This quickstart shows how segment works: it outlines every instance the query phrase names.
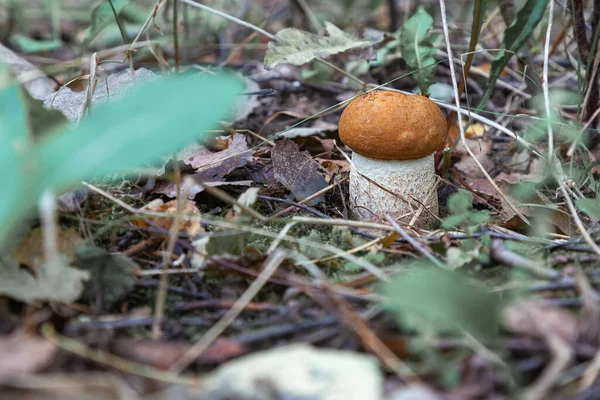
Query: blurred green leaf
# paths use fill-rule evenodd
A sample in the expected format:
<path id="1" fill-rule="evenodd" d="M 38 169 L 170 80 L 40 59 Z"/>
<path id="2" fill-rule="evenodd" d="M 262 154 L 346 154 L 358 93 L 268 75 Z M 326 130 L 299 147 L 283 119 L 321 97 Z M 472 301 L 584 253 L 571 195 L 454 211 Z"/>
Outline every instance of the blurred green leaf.
<path id="1" fill-rule="evenodd" d="M 24 212 L 23 201 L 20 197 L 28 178 L 28 172 L 26 168 L 26 159 L 25 155 L 31 145 L 27 130 L 25 110 L 21 98 L 19 89 L 16 85 L 12 84 L 12 80 L 6 68 L 0 63 L 0 170 L 3 171 L 2 178 L 2 194 L 0 198 L 0 244 L 6 233 L 6 228 L 16 222 L 16 217 Z"/>
<path id="2" fill-rule="evenodd" d="M 498 320 L 500 308 L 500 302 L 498 296 L 473 283 L 466 277 L 457 272 L 452 272 L 420 265 L 415 270 L 408 273 L 395 276 L 391 282 L 384 285 L 383 291 L 388 300 L 387 308 L 394 313 L 401 324 L 405 313 L 429 321 L 437 330 L 442 331 L 452 330 L 457 331 L 463 330 L 481 339 L 492 339 L 498 332 Z"/>
<path id="3" fill-rule="evenodd" d="M 98 34 L 98 33 L 111 24 L 116 22 L 114 14 L 111 6 L 107 0 L 101 0 L 97 6 L 92 10 L 91 21 L 91 25 L 86 30 L 82 46 L 84 50 Z M 113 0 L 112 3 L 118 15 L 121 10 L 130 1 L 126 0 Z"/>
<path id="4" fill-rule="evenodd" d="M 159 161 L 161 157 L 181 150 L 186 144 L 205 135 L 205 131 L 220 119 L 225 117 L 236 96 L 243 88 L 239 81 L 230 76 L 212 76 L 198 79 L 182 77 L 159 80 L 133 88 L 129 94 L 112 102 L 98 106 L 90 116 L 82 120 L 79 126 L 71 126 L 64 132 L 48 135 L 35 144 L 31 144 L 27 135 L 23 104 L 17 86 L 9 86 L 0 92 L 0 165 L 5 172 L 3 182 L 3 195 L 0 199 L 0 235 L 6 234 L 11 225 L 36 204 L 39 195 L 46 189 L 61 190 L 87 179 L 111 173 L 126 171 L 144 164 Z M 0 73 L 0 85 L 8 79 Z"/>
<path id="5" fill-rule="evenodd" d="M 495 89 L 497 80 L 513 55 L 519 50 L 530 36 L 544 15 L 549 0 L 527 0 L 518 13 L 515 21 L 505 31 L 502 46 L 491 65 L 490 76 L 481 98 L 480 102 L 477 108 L 481 109 L 486 103 Z"/>
<path id="6" fill-rule="evenodd" d="M 63 189 L 84 179 L 116 172 L 122 172 L 146 163 L 159 162 L 161 157 L 180 150 L 192 140 L 201 138 L 220 118 L 224 118 L 237 93 L 243 90 L 240 83 L 232 77 L 222 76 L 211 76 L 198 79 L 181 77 L 156 81 L 133 89 L 128 96 L 95 108 L 90 116 L 74 127 L 61 134 L 48 137 L 38 147 L 36 156 L 43 183 L 48 187 Z"/>
<path id="7" fill-rule="evenodd" d="M 11 36 L 11 40 L 22 52 L 29 53 L 33 53 L 56 50 L 64 44 L 61 40 L 36 40 L 20 34 L 16 34 Z"/>
<path id="8" fill-rule="evenodd" d="M 88 303 L 93 303 L 97 296 L 101 296 L 105 312 L 116 302 L 125 296 L 133 287 L 135 279 L 136 265 L 128 258 L 121 254 L 111 254 L 106 250 L 101 248 L 89 246 L 85 246 L 76 250 L 76 259 L 73 265 L 80 269 L 89 273 L 90 278 L 85 284 L 79 300 Z"/>
<path id="9" fill-rule="evenodd" d="M 448 208 L 451 214 L 458 214 L 472 209 L 472 204 L 474 197 L 472 193 L 461 188 L 458 192 L 454 193 L 449 197 L 448 202 Z"/>
<path id="10" fill-rule="evenodd" d="M 463 213 L 456 215 L 451 215 L 443 219 L 442 224 L 442 228 L 446 230 L 449 230 L 453 228 L 459 227 L 463 222 L 467 220 L 467 216 Z"/>
<path id="11" fill-rule="evenodd" d="M 56 109 L 44 107 L 43 102 L 34 98 L 24 89 L 20 87 L 20 93 L 23 100 L 23 104 L 26 110 L 26 116 L 28 132 L 33 141 L 40 139 L 45 134 L 51 132 L 68 123 L 67 119 L 62 112 Z"/>
<path id="12" fill-rule="evenodd" d="M 431 78 L 435 62 L 434 58 L 436 51 L 428 37 L 428 33 L 433 26 L 433 19 L 421 6 L 417 11 L 402 27 L 400 39 L 400 50 L 403 58 L 410 67 L 416 69 L 413 77 L 417 80 L 420 89 L 422 93 L 427 93 L 431 82 Z"/>
<path id="13" fill-rule="evenodd" d="M 366 254 L 363 258 L 367 261 L 371 263 L 376 265 L 380 264 L 385 261 L 385 253 L 381 252 L 370 253 Z M 344 270 L 351 272 L 360 272 L 364 271 L 364 267 L 353 262 L 347 262 L 344 266 Z"/>
<path id="14" fill-rule="evenodd" d="M 442 221 L 442 228 L 447 230 L 458 227 L 471 228 L 486 223 L 489 218 L 489 213 L 487 210 L 481 211 L 477 210 L 473 210 L 472 206 L 473 198 L 474 198 L 472 193 L 462 189 L 459 190 L 459 191 L 451 195 L 448 200 L 448 208 L 450 215 Z"/>
<path id="15" fill-rule="evenodd" d="M 600 200 L 596 199 L 581 198 L 576 200 L 576 204 L 578 209 L 582 211 L 591 217 L 596 219 L 600 219 Z"/>
<path id="16" fill-rule="evenodd" d="M 344 32 L 333 24 L 329 22 L 325 22 L 325 28 L 328 36 L 322 36 L 303 31 L 295 28 L 286 28 L 281 30 L 275 35 L 275 39 L 268 43 L 267 51 L 264 60 L 265 68 L 270 69 L 280 64 L 304 65 L 318 57 L 335 54 L 354 48 L 363 47 L 373 43 L 368 40 L 362 40 Z"/>

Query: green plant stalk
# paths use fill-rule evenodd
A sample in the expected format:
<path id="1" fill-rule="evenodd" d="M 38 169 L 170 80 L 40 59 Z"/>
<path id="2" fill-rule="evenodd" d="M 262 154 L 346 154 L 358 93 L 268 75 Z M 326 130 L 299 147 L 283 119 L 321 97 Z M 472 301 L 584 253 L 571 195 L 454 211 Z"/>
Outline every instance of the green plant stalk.
<path id="1" fill-rule="evenodd" d="M 126 32 L 121 22 L 117 12 L 112 2 L 112 0 L 107 0 L 110 5 L 111 8 L 114 15 L 115 19 L 116 22 L 123 40 L 124 44 L 128 44 L 128 40 Z"/>
<path id="2" fill-rule="evenodd" d="M 173 41 L 174 50 L 175 68 L 176 72 L 179 72 L 180 60 L 179 44 L 178 29 L 178 0 L 173 0 L 172 19 Z"/>
<path id="3" fill-rule="evenodd" d="M 468 54 L 463 69 L 463 78 L 458 89 L 458 93 L 459 99 L 464 90 L 467 77 L 468 77 L 475 53 L 475 49 L 479 39 L 487 5 L 487 0 L 475 0 L 473 8 L 473 22 L 468 50 Z M 454 121 L 456 114 L 455 112 L 451 112 L 447 120 L 448 131 L 449 131 Z"/>
<path id="4" fill-rule="evenodd" d="M 490 73 L 490 77 L 483 93 L 477 109 L 483 108 L 495 89 L 495 84 L 504 69 L 512 57 L 523 45 L 542 19 L 547 7 L 548 0 L 528 0 L 518 13 L 515 21 L 505 32 L 501 49 L 492 63 Z"/>

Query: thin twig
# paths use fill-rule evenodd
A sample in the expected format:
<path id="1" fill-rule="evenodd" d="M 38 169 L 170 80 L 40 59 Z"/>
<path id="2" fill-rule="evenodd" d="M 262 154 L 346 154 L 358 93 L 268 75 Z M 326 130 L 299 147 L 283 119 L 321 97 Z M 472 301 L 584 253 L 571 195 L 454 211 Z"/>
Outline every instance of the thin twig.
<path id="1" fill-rule="evenodd" d="M 552 269 L 545 267 L 539 263 L 528 259 L 507 249 L 501 239 L 493 239 L 491 247 L 491 257 L 497 261 L 507 266 L 524 270 L 537 277 L 550 280 L 556 280 L 561 277 L 561 273 Z"/>
<path id="2" fill-rule="evenodd" d="M 90 347 L 82 343 L 61 335 L 57 333 L 54 327 L 51 323 L 47 322 L 41 326 L 40 333 L 44 338 L 62 349 L 78 355 L 85 359 L 92 360 L 97 363 L 111 367 L 124 372 L 143 377 L 165 382 L 175 383 L 189 385 L 197 384 L 197 379 L 186 377 L 181 377 L 169 372 L 162 371 L 144 364 L 134 362 L 104 351 Z"/>
<path id="3" fill-rule="evenodd" d="M 333 183 L 298 202 L 298 204 L 304 204 L 316 198 L 329 191 L 335 187 L 340 183 L 345 182 L 349 177 L 344 177 L 337 182 Z M 291 206 L 279 211 L 268 217 L 268 221 L 273 219 L 278 218 L 294 210 L 295 206 Z"/>
<path id="4" fill-rule="evenodd" d="M 245 205 L 240 203 L 234 198 L 224 191 L 216 187 L 212 187 L 203 183 L 203 182 L 196 180 L 196 184 L 197 183 L 209 194 L 229 204 L 237 206 L 246 213 L 262 222 L 268 221 L 266 217 L 257 211 Z"/>
<path id="5" fill-rule="evenodd" d="M 407 242 L 428 259 L 434 264 L 438 267 L 445 268 L 444 264 L 436 258 L 416 240 L 410 236 L 407 232 L 400 227 L 392 217 L 388 214 L 386 215 L 386 219 L 392 226 Z"/>
<path id="6" fill-rule="evenodd" d="M 562 180 L 560 183 L 560 188 L 564 198 L 568 206 L 574 221 L 584 239 L 590 246 L 596 254 L 600 255 L 600 248 L 595 242 L 583 224 L 572 201 L 568 192 L 566 188 L 566 181 Z"/>
<path id="7" fill-rule="evenodd" d="M 263 270 L 258 277 L 235 303 L 211 329 L 203 335 L 201 339 L 193 346 L 169 369 L 169 373 L 179 374 L 205 351 L 224 331 L 243 310 L 249 302 L 253 299 L 284 260 L 287 255 L 286 251 L 282 249 L 276 249 L 265 261 Z"/>

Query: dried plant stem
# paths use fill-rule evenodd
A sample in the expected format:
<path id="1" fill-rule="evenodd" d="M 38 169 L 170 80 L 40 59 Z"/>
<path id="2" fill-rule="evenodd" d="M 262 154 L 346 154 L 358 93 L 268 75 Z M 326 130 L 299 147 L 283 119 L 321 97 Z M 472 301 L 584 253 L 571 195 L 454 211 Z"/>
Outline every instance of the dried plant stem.
<path id="1" fill-rule="evenodd" d="M 304 199 L 298 202 L 298 204 L 304 204 L 325 193 L 337 186 L 337 185 L 346 181 L 349 177 L 345 177 L 334 183 L 316 192 Z M 268 220 L 275 219 L 273 218 L 278 218 L 294 210 L 296 206 L 291 206 L 277 212 L 268 218 Z"/>
<path id="2" fill-rule="evenodd" d="M 57 232 L 56 199 L 52 191 L 47 189 L 40 196 L 38 208 L 43 229 L 42 233 L 43 237 L 43 249 L 44 259 L 46 263 L 46 267 L 50 267 L 53 261 L 57 260 L 58 255 Z"/>
<path id="3" fill-rule="evenodd" d="M 549 96 L 548 68 L 551 37 L 553 19 L 554 5 L 554 0 L 551 0 L 549 6 L 549 12 L 548 25 L 546 31 L 546 37 L 544 49 L 543 78 L 542 83 L 542 87 L 546 112 L 548 136 L 547 140 L 548 152 L 548 159 L 550 163 L 554 161 L 553 153 L 554 147 L 554 139 L 552 123 L 552 110 L 550 105 Z"/>
<path id="4" fill-rule="evenodd" d="M 226 192 L 216 187 L 212 187 L 200 181 L 196 181 L 199 185 L 203 187 L 206 192 L 215 197 L 229 204 L 238 206 L 242 210 L 247 214 L 260 221 L 263 222 L 267 221 L 267 217 L 264 216 L 260 213 L 249 207 L 245 205 L 240 203 Z"/>
<path id="5" fill-rule="evenodd" d="M 590 246 L 595 253 L 600 256 L 600 248 L 595 242 L 583 224 L 571 199 L 566 187 L 566 181 L 562 180 L 560 183 L 560 187 L 561 191 L 570 211 L 574 221 L 577 227 L 582 235 L 584 239 Z"/>
<path id="6" fill-rule="evenodd" d="M 175 70 L 179 72 L 180 60 L 179 38 L 178 29 L 178 0 L 172 0 L 173 4 L 172 13 L 172 20 L 173 40 L 174 52 L 175 66 Z"/>
<path id="7" fill-rule="evenodd" d="M 176 186 L 177 205 L 176 214 L 169 231 L 169 237 L 166 251 L 163 254 L 163 260 L 161 265 L 161 269 L 168 269 L 171 263 L 171 258 L 176 242 L 179 229 L 182 219 L 182 214 L 184 207 L 185 197 L 187 190 L 181 190 L 181 171 L 175 155 L 173 156 L 174 162 L 174 167 Z M 166 300 L 169 275 L 164 273 L 160 278 L 158 291 L 155 303 L 155 315 L 152 327 L 152 338 L 156 340 L 160 339 L 162 332 L 161 328 Z"/>

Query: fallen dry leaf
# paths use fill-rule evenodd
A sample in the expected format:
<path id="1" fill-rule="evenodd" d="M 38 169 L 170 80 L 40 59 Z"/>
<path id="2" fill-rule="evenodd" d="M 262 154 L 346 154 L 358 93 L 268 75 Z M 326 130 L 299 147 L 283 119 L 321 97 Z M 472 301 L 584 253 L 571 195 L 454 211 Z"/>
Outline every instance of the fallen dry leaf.
<path id="1" fill-rule="evenodd" d="M 525 216 L 532 219 L 539 218 L 541 222 L 550 224 L 563 233 L 569 235 L 572 229 L 572 223 L 570 215 L 566 210 L 557 207 L 539 191 L 535 190 L 530 198 L 525 202 L 533 206 L 518 206 L 522 203 L 512 194 L 516 186 L 499 180 L 497 184 L 503 192 L 512 203 Z M 520 229 L 525 227 L 524 223 L 511 207 L 505 198 L 500 198 L 502 209 L 501 207 L 500 217 L 502 221 L 502 225 L 510 229 Z"/>
<path id="2" fill-rule="evenodd" d="M 35 271 L 42 262 L 44 257 L 43 252 L 43 239 L 41 229 L 39 227 L 32 230 L 26 238 L 22 240 L 13 253 L 14 258 L 21 264 Z M 71 227 L 66 229 L 58 229 L 56 239 L 58 250 L 61 254 L 65 255 L 71 261 L 75 254 L 75 250 L 84 243 L 77 230 Z"/>
<path id="3" fill-rule="evenodd" d="M 160 369 L 167 370 L 189 351 L 191 346 L 187 343 L 145 340 L 125 338 L 118 338 L 114 344 L 114 351 L 117 355 Z M 244 345 L 225 338 L 217 338 L 196 360 L 197 365 L 218 364 L 242 355 L 248 351 Z"/>
<path id="4" fill-rule="evenodd" d="M 556 335 L 568 343 L 574 343 L 578 335 L 578 323 L 576 318 L 569 312 L 563 309 L 549 305 L 538 300 L 525 300 L 510 305 L 504 309 L 503 316 L 503 326 L 509 331 L 515 334 L 539 338 L 543 338 L 549 334 Z"/>
<path id="5" fill-rule="evenodd" d="M 239 134 L 232 137 L 222 137 L 218 138 L 218 145 L 212 148 L 223 148 L 225 143 L 229 145 L 221 151 L 212 151 L 205 146 L 198 144 L 194 144 L 189 146 L 178 154 L 177 158 L 182 165 L 182 170 L 190 170 L 194 171 L 193 178 L 209 186 L 236 185 L 251 185 L 250 181 L 224 182 L 224 177 L 234 170 L 242 167 L 249 163 L 253 158 L 252 152 L 248 147 L 245 136 Z M 165 195 L 172 198 L 176 196 L 177 188 L 175 183 L 171 182 L 160 182 L 153 191 Z M 188 189 L 188 198 L 193 199 L 196 195 L 205 189 L 200 185 L 197 184 Z M 164 175 L 167 165 L 172 161 L 168 161 L 157 173 L 158 176 Z"/>
<path id="6" fill-rule="evenodd" d="M 465 178 L 485 178 L 477 164 L 460 142 L 455 149 L 456 154 L 461 155 L 461 160 L 454 165 L 455 169 L 459 170 L 464 174 Z M 490 156 L 491 150 L 492 142 L 488 140 L 467 140 L 467 144 L 485 170 L 488 171 L 492 168 L 494 164 Z"/>
<path id="7" fill-rule="evenodd" d="M 285 139 L 277 142 L 276 146 L 272 150 L 272 159 L 274 167 L 275 178 L 290 190 L 296 200 L 302 200 L 325 188 L 327 185 L 324 177 L 317 172 L 319 167 L 318 163 L 313 159 L 307 151 L 300 152 L 296 143 L 289 139 Z M 306 204 L 310 205 L 314 205 L 320 202 L 324 201 L 324 195 L 320 195 Z"/>
<path id="8" fill-rule="evenodd" d="M 4 380 L 8 377 L 28 373 L 36 372 L 47 366 L 52 361 L 57 350 L 54 344 L 41 337 L 19 330 L 17 330 L 9 335 L 0 336 L 0 380 Z"/>
<path id="9" fill-rule="evenodd" d="M 239 134 L 232 137 L 221 137 L 218 139 L 225 140 L 229 145 L 224 149 L 220 151 L 212 151 L 205 146 L 200 144 L 192 144 L 177 154 L 177 158 L 182 164 L 182 169 L 190 168 L 197 173 L 195 177 L 203 181 L 221 180 L 226 175 L 235 169 L 244 165 L 252 159 L 252 155 L 249 149 L 244 135 Z M 157 175 L 161 175 L 165 173 L 166 163 L 159 171 Z M 224 146 L 221 140 L 219 145 Z M 169 159 L 168 163 L 172 162 Z"/>
<path id="10" fill-rule="evenodd" d="M 69 265 L 70 260 L 64 256 L 60 255 L 51 261 L 40 263 L 35 273 L 20 267 L 18 262 L 10 256 L 0 256 L 0 294 L 29 303 L 36 301 L 56 301 L 68 303 L 78 299 L 84 287 L 83 281 L 89 280 L 89 273 L 75 268 Z"/>
<path id="11" fill-rule="evenodd" d="M 165 203 L 160 199 L 156 199 L 147 204 L 143 209 L 148 211 L 157 212 L 168 214 L 173 214 L 177 213 L 177 199 Z M 181 224 L 179 230 L 186 233 L 191 237 L 193 237 L 204 232 L 204 230 L 199 221 L 195 220 L 186 219 L 181 221 Z M 168 231 L 170 230 L 173 224 L 174 218 L 166 218 L 154 217 L 148 219 L 160 227 Z M 192 200 L 184 200 L 182 212 L 185 214 L 194 214 L 200 217 L 200 211 Z M 140 219 L 141 220 L 134 220 L 134 223 L 139 226 L 147 227 L 148 225 L 145 221 Z"/>

